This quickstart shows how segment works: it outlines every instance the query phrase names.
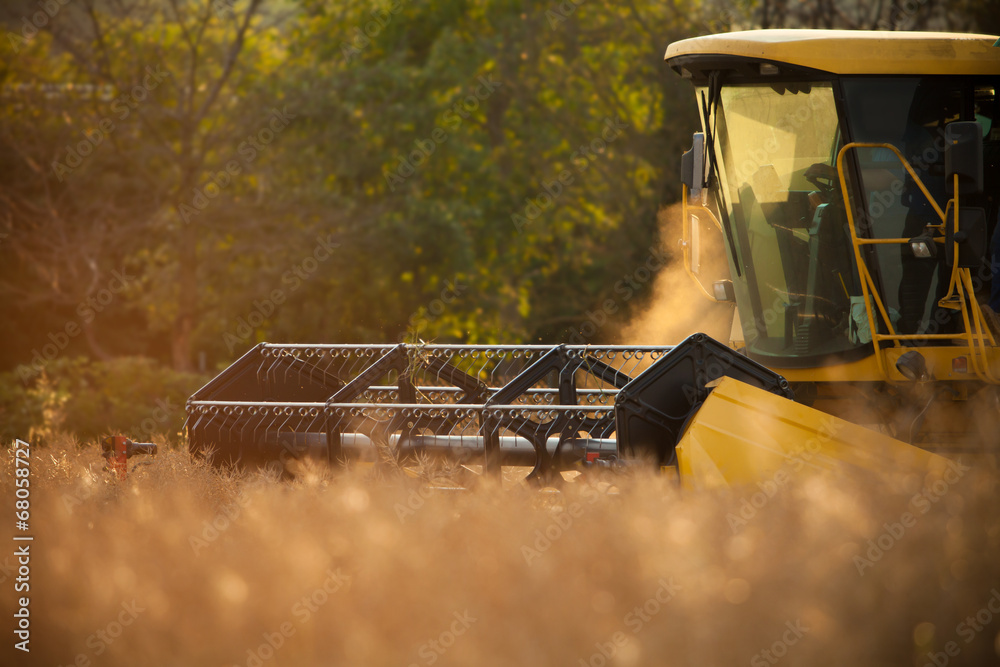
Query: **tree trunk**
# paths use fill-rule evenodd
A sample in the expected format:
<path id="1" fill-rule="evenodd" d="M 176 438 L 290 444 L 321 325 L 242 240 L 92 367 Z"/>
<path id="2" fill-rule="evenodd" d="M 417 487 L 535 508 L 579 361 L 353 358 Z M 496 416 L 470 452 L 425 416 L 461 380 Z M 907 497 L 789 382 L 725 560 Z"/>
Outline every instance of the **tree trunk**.
<path id="1" fill-rule="evenodd" d="M 193 371 L 192 335 L 194 330 L 197 314 L 197 272 L 198 266 L 196 221 L 186 222 L 178 215 L 180 227 L 178 231 L 178 309 L 173 328 L 172 345 L 172 357 L 175 370 L 182 371 Z"/>
<path id="2" fill-rule="evenodd" d="M 101 361 L 109 361 L 114 358 L 101 345 L 95 336 L 94 328 L 91 323 L 83 322 L 81 328 L 85 339 L 91 351 L 96 358 Z"/>

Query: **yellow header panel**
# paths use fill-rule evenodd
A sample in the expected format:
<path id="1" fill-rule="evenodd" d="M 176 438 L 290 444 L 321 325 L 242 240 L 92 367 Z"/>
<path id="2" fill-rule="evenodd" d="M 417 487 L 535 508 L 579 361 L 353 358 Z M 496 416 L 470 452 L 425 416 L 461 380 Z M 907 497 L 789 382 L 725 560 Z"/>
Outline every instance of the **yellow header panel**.
<path id="1" fill-rule="evenodd" d="M 754 488 L 764 489 L 761 482 L 779 486 L 804 473 L 840 472 L 844 474 L 885 476 L 888 472 L 913 473 L 920 479 L 927 473 L 946 474 L 958 466 L 945 458 L 861 426 L 794 402 L 725 376 L 692 418 L 676 448 L 680 479 L 685 488 L 713 488 L 758 483 Z"/>
<path id="2" fill-rule="evenodd" d="M 951 74 L 1000 74 L 1000 47 L 994 46 L 998 38 L 992 35 L 930 32 L 822 30 L 756 30 L 718 34 L 688 39 L 671 44 L 665 55 L 666 61 L 682 56 L 709 55 L 766 60 L 840 74 L 922 75 Z"/>

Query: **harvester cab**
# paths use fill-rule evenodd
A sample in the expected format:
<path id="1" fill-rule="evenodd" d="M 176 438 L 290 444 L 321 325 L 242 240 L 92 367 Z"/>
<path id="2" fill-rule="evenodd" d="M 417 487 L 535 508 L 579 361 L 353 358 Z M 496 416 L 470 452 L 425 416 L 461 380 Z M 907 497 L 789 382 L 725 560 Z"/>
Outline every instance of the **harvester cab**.
<path id="1" fill-rule="evenodd" d="M 997 441 L 1000 352 L 979 300 L 993 282 L 988 244 L 997 220 L 997 90 L 1000 83 L 1000 50 L 991 36 L 813 31 L 756 31 L 689 39 L 669 46 L 667 64 L 694 84 L 703 128 L 684 160 L 685 265 L 710 299 L 736 302 L 734 332 L 728 346 L 698 333 L 671 347 L 632 345 L 258 345 L 190 397 L 186 428 L 192 453 L 222 465 L 275 465 L 290 475 L 305 458 L 339 465 L 360 462 L 404 465 L 430 458 L 444 458 L 476 474 L 498 477 L 508 471 L 541 483 L 559 480 L 564 472 L 641 462 L 678 472 L 685 483 L 708 486 L 754 481 L 795 459 L 814 468 L 943 468 L 947 461 L 925 449 L 978 450 Z M 728 260 L 729 277 L 706 285 L 706 245 L 715 233 Z"/>
<path id="2" fill-rule="evenodd" d="M 854 421 L 874 425 L 907 441 L 946 451 L 977 449 L 997 442 L 997 385 L 1000 369 L 995 310 L 1000 308 L 1000 244 L 994 238 L 1000 207 L 1000 49 L 995 36 L 934 33 L 762 30 L 693 38 L 672 44 L 664 56 L 670 68 L 693 83 L 703 128 L 682 160 L 685 264 L 709 298 L 736 302 L 732 346 L 789 379 L 799 400 Z M 727 256 L 729 273 L 714 282 L 699 268 L 712 233 Z"/>

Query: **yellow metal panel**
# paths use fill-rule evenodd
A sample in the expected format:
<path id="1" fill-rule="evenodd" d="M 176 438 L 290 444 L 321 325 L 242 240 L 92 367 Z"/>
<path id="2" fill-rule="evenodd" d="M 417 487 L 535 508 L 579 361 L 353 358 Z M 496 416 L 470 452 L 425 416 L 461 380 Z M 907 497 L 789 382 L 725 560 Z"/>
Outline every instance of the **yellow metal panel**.
<path id="1" fill-rule="evenodd" d="M 724 378 L 712 392 L 692 420 L 677 447 L 678 468 L 682 482 L 687 488 L 712 488 L 758 482 L 805 471 L 819 472 L 841 470 L 879 474 L 889 471 L 945 470 L 952 464 L 948 459 L 730 378 Z"/>
<path id="2" fill-rule="evenodd" d="M 1000 48 L 993 46 L 998 36 L 975 34 L 889 31 L 803 30 L 757 30 L 711 35 L 683 40 L 669 45 L 665 59 L 698 54 L 724 55 L 759 59 L 801 66 L 838 74 L 934 75 L 939 74 L 1000 74 Z"/>
<path id="3" fill-rule="evenodd" d="M 887 377 L 883 376 L 877 365 L 874 355 L 852 362 L 821 367 L 792 369 L 776 368 L 789 382 L 859 382 L 887 380 L 891 382 L 907 383 L 911 382 L 895 369 L 895 362 L 904 353 L 915 350 L 925 357 L 930 375 L 937 380 L 973 381 L 977 379 L 972 369 L 971 353 L 968 346 L 935 346 L 887 348 L 884 352 L 887 364 Z M 987 347 L 985 356 L 992 373 L 1000 373 L 1000 347 Z M 952 372 L 953 360 L 965 356 L 969 372 L 965 373 Z"/>

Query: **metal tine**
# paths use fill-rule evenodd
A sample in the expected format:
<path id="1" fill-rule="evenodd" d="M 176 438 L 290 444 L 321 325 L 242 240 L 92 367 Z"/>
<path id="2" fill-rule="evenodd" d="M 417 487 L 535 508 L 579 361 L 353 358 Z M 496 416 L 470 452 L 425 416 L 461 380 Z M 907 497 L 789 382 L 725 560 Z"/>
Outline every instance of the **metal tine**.
<path id="1" fill-rule="evenodd" d="M 535 361 L 542 352 L 552 350 L 547 346 L 439 346 L 422 344 L 407 346 L 408 353 L 425 361 L 415 366 L 414 378 L 423 379 L 422 386 L 439 388 L 431 402 L 461 400 L 461 389 L 449 375 L 457 370 L 482 383 L 493 393 L 507 384 Z M 316 374 L 336 376 L 341 382 L 348 382 L 360 375 L 394 346 L 271 346 L 270 360 L 263 361 L 257 375 L 265 385 L 270 377 L 277 378 L 278 366 L 286 375 L 294 370 L 300 377 L 315 378 Z M 635 347 L 567 346 L 578 360 L 576 383 L 580 390 L 592 390 L 599 395 L 581 392 L 580 402 L 605 402 L 616 393 L 621 384 L 613 379 L 618 373 L 623 377 L 634 375 L 636 369 L 654 361 L 670 348 Z M 530 393 L 517 399 L 522 404 L 552 404 L 554 383 L 547 377 L 541 379 Z M 366 393 L 368 399 L 379 402 L 399 400 L 398 391 L 384 385 L 373 385 Z M 595 365 L 601 372 L 592 372 Z"/>
<path id="2" fill-rule="evenodd" d="M 442 388 L 458 388 L 463 394 L 461 399 L 455 398 L 458 403 L 481 403 L 486 400 L 490 389 L 480 380 L 436 354 L 420 357 L 420 350 L 416 350 L 413 358 L 413 364 L 418 370 L 429 371 Z"/>
<path id="3" fill-rule="evenodd" d="M 317 350 L 311 348 L 307 348 L 302 353 L 304 359 L 300 359 L 300 368 L 299 375 L 301 381 L 302 377 L 302 371 L 308 368 L 308 373 L 307 377 L 309 381 L 314 381 L 314 375 L 322 371 L 315 362 Z"/>
<path id="4" fill-rule="evenodd" d="M 311 431 L 322 432 L 323 430 L 322 426 L 325 422 L 326 416 L 324 410 L 318 410 L 316 415 L 311 420 L 307 431 Z"/>
<path id="5" fill-rule="evenodd" d="M 280 408 L 276 408 L 275 418 L 273 423 L 280 420 L 280 424 L 275 428 L 273 430 L 276 436 L 281 436 L 282 428 L 290 421 L 291 415 L 282 414 L 284 413 Z M 285 419 L 281 419 L 282 416 Z"/>
<path id="6" fill-rule="evenodd" d="M 323 350 L 314 348 L 305 348 L 298 359 L 299 369 L 299 377 L 301 382 L 303 370 L 309 371 L 307 377 L 310 382 L 315 381 L 317 375 L 320 379 L 325 385 L 326 379 L 323 375 L 326 375 L 325 369 L 320 367 L 318 361 L 326 356 Z"/>
<path id="7" fill-rule="evenodd" d="M 330 376 L 313 361 L 317 351 L 313 348 L 272 348 L 267 348 L 273 356 L 274 362 L 267 368 L 267 376 L 277 381 L 279 367 L 283 374 L 283 380 L 287 381 L 291 372 L 295 373 L 300 384 L 304 383 L 302 379 L 306 378 L 311 382 L 327 385 L 332 381 L 340 381 L 335 375 Z"/>
<path id="8" fill-rule="evenodd" d="M 227 415 L 224 408 L 222 412 L 222 423 L 230 436 L 231 437 L 235 429 L 240 422 L 239 418 L 242 414 L 242 406 L 234 406 L 229 408 L 231 410 Z"/>
<path id="9" fill-rule="evenodd" d="M 312 374 L 314 369 L 322 375 L 330 375 L 336 378 L 343 384 L 344 380 L 341 373 L 330 370 L 334 363 L 333 350 L 325 350 L 321 348 L 309 348 L 305 351 L 307 359 L 311 351 L 312 357 L 316 361 L 305 362 L 310 364 L 310 381 L 312 378 Z M 320 360 L 325 360 L 325 364 L 320 368 Z"/>
<path id="10" fill-rule="evenodd" d="M 382 357 L 382 354 L 372 353 L 368 354 L 369 350 L 358 350 L 353 356 L 351 365 L 348 371 L 345 375 L 345 382 L 349 382 L 361 374 L 373 363 Z"/>
<path id="11" fill-rule="evenodd" d="M 276 420 L 275 413 L 276 407 L 269 405 L 262 405 L 259 409 L 259 419 L 250 421 L 247 423 L 253 425 L 253 442 L 259 442 L 261 439 L 266 438 Z M 241 441 L 243 433 L 245 429 L 241 429 L 240 433 Z M 230 427 L 230 437 L 232 437 L 232 427 Z"/>
<path id="12" fill-rule="evenodd" d="M 285 379 L 287 379 L 290 371 L 295 370 L 299 382 L 303 383 L 303 373 L 302 373 L 304 362 L 303 357 L 306 353 L 302 350 L 293 350 L 291 353 L 291 357 L 290 362 L 285 370 Z"/>
<path id="13" fill-rule="evenodd" d="M 333 373 L 346 383 L 350 381 L 355 376 L 354 367 L 358 360 L 356 353 L 345 350 L 334 349 L 330 351 L 331 355 L 331 363 L 334 368 Z"/>
<path id="14" fill-rule="evenodd" d="M 255 422 L 259 422 L 261 420 L 253 419 L 245 419 L 243 425 L 240 429 L 239 438 L 240 436 L 240 441 L 244 441 L 244 433 L 248 427 L 253 427 L 254 435 L 256 439 L 256 429 Z M 249 414 L 251 410 L 247 409 L 247 414 Z M 250 416 L 252 417 L 257 416 L 252 414 Z M 263 409 L 267 409 L 265 406 Z"/>
<path id="15" fill-rule="evenodd" d="M 265 389 L 272 384 L 268 381 L 272 376 L 276 378 L 276 372 L 272 375 L 273 370 L 280 362 L 280 356 L 276 354 L 270 358 L 270 363 L 266 362 L 267 356 L 262 356 L 260 369 L 258 371 L 258 383 L 261 388 L 261 393 L 266 399 L 270 396 L 270 392 Z M 267 365 L 266 369 L 263 367 Z"/>
<path id="16" fill-rule="evenodd" d="M 266 439 L 269 431 L 275 420 L 274 411 L 275 407 L 266 405 L 260 408 L 259 418 L 253 422 L 253 438 L 252 442 L 256 443 Z"/>
<path id="17" fill-rule="evenodd" d="M 328 364 L 325 370 L 330 373 L 344 380 L 341 372 L 340 372 L 338 364 L 343 364 L 343 360 L 341 359 L 337 350 L 330 349 L 332 350 L 328 350 Z"/>
<path id="18" fill-rule="evenodd" d="M 257 427 L 255 427 L 254 438 L 254 442 L 258 442 L 262 439 L 265 439 L 277 419 L 274 411 L 276 408 L 272 406 L 264 406 L 262 415 Z M 261 428 L 262 432 L 258 436 L 257 429 Z"/>
<path id="19" fill-rule="evenodd" d="M 296 356 L 298 350 L 293 348 L 289 349 L 287 348 L 282 350 L 278 358 L 285 362 L 274 367 L 275 369 L 274 378 L 277 379 L 277 367 L 283 365 L 284 377 L 283 379 L 287 380 L 290 367 L 294 365 L 292 361 Z"/>

